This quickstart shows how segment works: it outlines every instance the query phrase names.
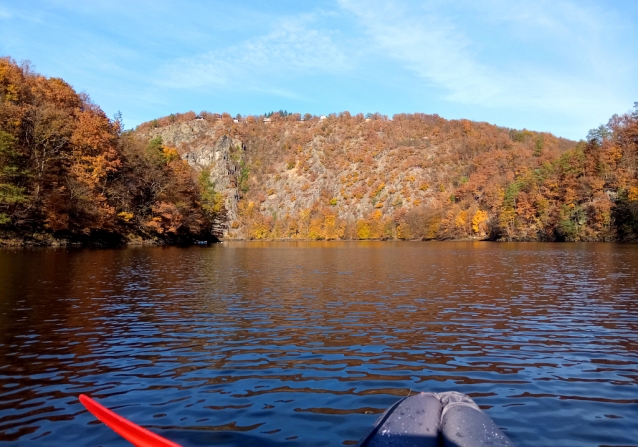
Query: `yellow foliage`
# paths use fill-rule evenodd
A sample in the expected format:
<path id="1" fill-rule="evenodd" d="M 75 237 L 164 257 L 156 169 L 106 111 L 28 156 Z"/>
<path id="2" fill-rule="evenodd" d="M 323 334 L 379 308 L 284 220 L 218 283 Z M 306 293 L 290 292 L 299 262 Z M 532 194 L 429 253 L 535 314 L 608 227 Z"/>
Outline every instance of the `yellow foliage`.
<path id="1" fill-rule="evenodd" d="M 255 204 L 253 201 L 249 201 L 248 204 L 241 203 L 239 211 L 240 211 L 240 215 L 250 218 L 254 214 L 255 210 Z"/>
<path id="2" fill-rule="evenodd" d="M 456 227 L 462 227 L 466 225 L 468 217 L 468 215 L 467 211 L 460 211 L 458 215 L 457 215 L 455 219 L 455 223 Z"/>
<path id="3" fill-rule="evenodd" d="M 337 220 L 336 216 L 332 215 L 333 214 L 328 214 L 325 219 L 325 238 L 328 239 L 335 239 L 338 237 L 337 233 L 337 229 L 335 228 L 335 224 Z"/>
<path id="4" fill-rule="evenodd" d="M 479 209 L 475 214 L 472 219 L 472 228 L 475 233 L 479 233 L 483 231 L 485 226 L 485 222 L 487 221 L 487 212 Z"/>
<path id="5" fill-rule="evenodd" d="M 323 240 L 324 236 L 322 226 L 322 219 L 318 218 L 314 218 L 311 222 L 308 231 L 308 238 L 316 240 Z"/>
<path id="6" fill-rule="evenodd" d="M 406 223 L 403 222 L 398 225 L 396 230 L 397 232 L 397 238 L 402 239 L 410 239 L 413 237 L 410 228 Z"/>
<path id="7" fill-rule="evenodd" d="M 623 153 L 622 148 L 619 147 L 615 145 L 607 149 L 603 154 L 602 158 L 609 162 L 610 164 L 613 163 L 617 163 L 622 157 Z"/>
<path id="8" fill-rule="evenodd" d="M 254 239 L 265 239 L 268 237 L 269 229 L 264 223 L 260 222 L 254 225 L 251 234 L 251 238 Z"/>
<path id="9" fill-rule="evenodd" d="M 261 240 L 264 239 L 268 239 L 274 237 L 271 230 L 271 221 L 263 216 L 259 216 L 256 220 L 250 223 L 249 228 L 249 235 L 251 239 L 257 239 Z"/>
<path id="10" fill-rule="evenodd" d="M 427 191 L 428 190 L 430 186 L 427 182 L 422 182 L 419 188 L 419 189 L 423 191 Z"/>
<path id="11" fill-rule="evenodd" d="M 630 187 L 628 193 L 628 200 L 632 202 L 637 201 L 638 201 L 638 187 L 633 186 L 635 187 Z"/>
<path id="12" fill-rule="evenodd" d="M 428 220 L 425 235 L 425 237 L 429 239 L 435 238 L 441 227 L 442 223 L 442 219 L 440 215 L 437 215 Z"/>
<path id="13" fill-rule="evenodd" d="M 500 226 L 504 228 L 509 230 L 509 228 L 514 222 L 516 215 L 514 208 L 510 207 L 503 207 L 499 215 L 499 222 Z"/>
<path id="14" fill-rule="evenodd" d="M 129 222 L 134 216 L 134 214 L 129 212 L 120 212 L 119 214 L 118 212 L 118 217 L 126 222 Z"/>
<path id="15" fill-rule="evenodd" d="M 17 86 L 13 84 L 9 84 L 6 89 L 5 98 L 5 100 L 9 102 L 10 101 L 15 102 L 13 101 L 18 101 L 18 91 Z"/>
<path id="16" fill-rule="evenodd" d="M 163 152 L 163 156 L 167 162 L 171 162 L 171 161 L 180 159 L 179 153 L 178 153 L 177 149 L 170 147 L 163 147 L 162 152 Z"/>
<path id="17" fill-rule="evenodd" d="M 382 182 L 376 189 L 371 191 L 369 195 L 372 198 L 378 196 L 385 187 L 385 183 Z"/>
<path id="18" fill-rule="evenodd" d="M 360 220 L 358 221 L 357 222 L 357 235 L 359 239 L 369 239 L 370 237 L 370 227 L 368 222 L 364 220 Z"/>

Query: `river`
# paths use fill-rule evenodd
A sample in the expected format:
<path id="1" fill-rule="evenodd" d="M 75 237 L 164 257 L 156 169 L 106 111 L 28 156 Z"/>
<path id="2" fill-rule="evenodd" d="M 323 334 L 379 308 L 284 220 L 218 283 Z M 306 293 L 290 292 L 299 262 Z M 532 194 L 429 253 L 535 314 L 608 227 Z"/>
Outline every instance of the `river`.
<path id="1" fill-rule="evenodd" d="M 204 247 L 145 247 L 107 250 L 57 249 L 0 249 L 0 442 L 9 446 L 25 445 L 122 446 L 129 445 L 83 409 L 77 398 L 84 392 L 117 412 L 184 446 L 334 446 L 355 444 L 382 411 L 398 399 L 414 392 L 455 390 L 469 394 L 518 446 L 638 446 L 638 245 L 451 242 L 231 242 Z"/>

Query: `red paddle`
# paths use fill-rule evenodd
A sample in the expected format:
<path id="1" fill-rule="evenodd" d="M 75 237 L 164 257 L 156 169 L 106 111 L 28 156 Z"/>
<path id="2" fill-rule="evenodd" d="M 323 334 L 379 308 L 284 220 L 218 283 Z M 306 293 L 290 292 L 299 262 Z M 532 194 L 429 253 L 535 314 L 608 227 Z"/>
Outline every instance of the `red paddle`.
<path id="1" fill-rule="evenodd" d="M 79 398 L 81 403 L 96 417 L 117 433 L 137 447 L 182 447 L 177 444 L 151 432 L 129 421 L 106 408 L 87 396 L 82 394 Z"/>

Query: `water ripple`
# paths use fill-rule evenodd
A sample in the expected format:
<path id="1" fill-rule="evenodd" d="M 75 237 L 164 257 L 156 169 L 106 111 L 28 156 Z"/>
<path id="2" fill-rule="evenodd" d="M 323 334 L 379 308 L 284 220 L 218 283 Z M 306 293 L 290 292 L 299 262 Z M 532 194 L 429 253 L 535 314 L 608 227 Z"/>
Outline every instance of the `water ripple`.
<path id="1" fill-rule="evenodd" d="M 125 416 L 186 446 L 353 445 L 382 410 L 409 392 L 457 390 L 469 394 L 519 446 L 638 446 L 638 245 L 599 244 L 369 243 L 226 243 L 206 248 L 133 248 L 121 250 L 0 250 L 0 441 L 8 445 L 128 445 L 85 411 L 76 398 L 86 392 Z"/>

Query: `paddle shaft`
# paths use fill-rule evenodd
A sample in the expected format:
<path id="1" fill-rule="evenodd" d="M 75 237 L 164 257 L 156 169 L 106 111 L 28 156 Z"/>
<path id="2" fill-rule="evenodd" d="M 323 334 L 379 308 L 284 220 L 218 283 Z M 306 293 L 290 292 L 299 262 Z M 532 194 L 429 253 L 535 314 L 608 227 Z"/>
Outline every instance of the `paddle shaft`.
<path id="1" fill-rule="evenodd" d="M 86 395 L 82 394 L 79 398 L 81 403 L 97 418 L 104 423 L 121 436 L 137 447 L 181 447 L 181 446 L 135 424 L 101 405 Z"/>

